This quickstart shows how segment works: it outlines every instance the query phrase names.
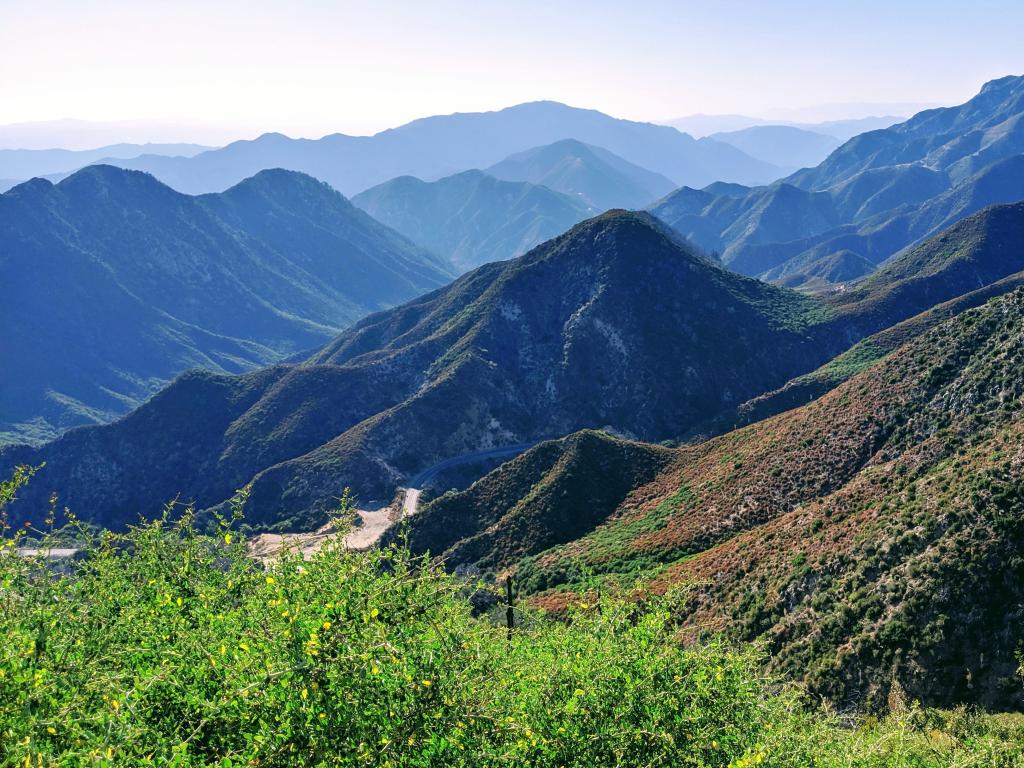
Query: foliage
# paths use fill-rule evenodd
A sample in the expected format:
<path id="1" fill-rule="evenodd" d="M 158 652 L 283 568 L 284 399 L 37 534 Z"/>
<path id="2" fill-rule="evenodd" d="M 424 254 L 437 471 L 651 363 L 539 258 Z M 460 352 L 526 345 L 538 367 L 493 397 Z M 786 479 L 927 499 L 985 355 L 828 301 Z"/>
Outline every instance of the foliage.
<path id="1" fill-rule="evenodd" d="M 176 520 L 173 506 L 158 520 L 121 534 L 81 532 L 86 553 L 72 568 L 57 568 L 43 557 L 0 556 L 0 765 L 134 765 L 209 766 L 265 765 L 480 766 L 498 765 L 863 766 L 1011 765 L 1021 757 L 1021 723 L 914 711 L 891 722 L 844 731 L 829 717 L 806 712 L 794 691 L 776 688 L 761 675 L 758 653 L 713 643 L 684 647 L 669 620 L 672 596 L 641 607 L 629 603 L 578 604 L 564 623 L 526 616 L 510 642 L 503 627 L 472 613 L 469 584 L 396 547 L 361 554 L 327 546 L 307 560 L 291 553 L 265 566 L 250 558 L 237 526 L 246 492 L 240 492 L 215 535 L 197 534 L 188 508 Z M 2 485 L 2 499 L 9 499 L 24 476 Z M 7 550 L 19 539 L 8 531 Z"/>

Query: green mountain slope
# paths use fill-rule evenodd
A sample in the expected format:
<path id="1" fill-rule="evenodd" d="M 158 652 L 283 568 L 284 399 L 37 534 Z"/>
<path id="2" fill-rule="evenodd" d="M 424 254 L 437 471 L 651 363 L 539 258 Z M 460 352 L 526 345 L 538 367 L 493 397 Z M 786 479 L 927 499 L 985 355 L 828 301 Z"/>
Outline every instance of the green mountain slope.
<path id="1" fill-rule="evenodd" d="M 179 372 L 192 367 L 235 373 L 316 346 L 368 312 L 391 306 L 446 283 L 449 274 L 445 264 L 359 211 L 333 190 L 308 177 L 286 171 L 266 171 L 219 195 L 190 197 L 177 193 L 148 176 L 107 166 L 92 166 L 55 185 L 37 178 L 0 196 L 0 281 L 6 290 L 0 313 L 5 334 L 0 366 L 16 373 L 0 383 L 0 430 L 12 439 L 45 438 L 73 425 L 103 421 L 127 412 Z"/>

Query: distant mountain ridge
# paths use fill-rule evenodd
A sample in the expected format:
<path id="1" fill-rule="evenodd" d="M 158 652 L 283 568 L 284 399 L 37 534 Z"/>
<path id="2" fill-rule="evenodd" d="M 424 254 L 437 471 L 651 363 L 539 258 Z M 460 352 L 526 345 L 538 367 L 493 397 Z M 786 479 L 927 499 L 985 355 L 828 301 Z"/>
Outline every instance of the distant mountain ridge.
<path id="1" fill-rule="evenodd" d="M 906 111 L 859 118 L 840 118 L 815 122 L 793 122 L 785 120 L 754 117 L 743 115 L 722 115 L 696 114 L 681 118 L 659 121 L 660 124 L 668 125 L 699 138 L 721 133 L 737 132 L 754 127 L 789 127 L 833 137 L 842 143 L 861 133 L 891 126 L 906 119 L 908 115 L 912 114 L 929 105 L 920 105 Z"/>
<path id="2" fill-rule="evenodd" d="M 430 251 L 450 260 L 460 271 L 521 255 L 538 244 L 560 234 L 595 212 L 584 201 L 533 183 L 499 180 L 481 171 L 474 170 L 460 173 L 432 182 L 425 182 L 413 177 L 399 177 L 352 197 L 352 202 L 375 218 Z"/>
<path id="3" fill-rule="evenodd" d="M 676 184 L 704 185 L 719 180 L 762 184 L 778 177 L 780 169 L 750 157 L 732 146 L 708 139 L 697 140 L 670 127 L 613 118 L 593 110 L 578 109 L 554 102 L 533 102 L 485 113 L 462 113 L 424 118 L 365 138 L 333 134 L 317 140 L 291 139 L 280 134 L 266 134 L 252 141 L 241 141 L 189 158 L 142 157 L 118 163 L 124 167 L 145 170 L 179 191 L 194 193 L 220 191 L 266 167 L 281 167 L 308 173 L 350 196 L 397 177 L 410 175 L 430 182 L 463 170 L 488 168 L 512 154 L 570 138 L 603 148 L 637 166 L 666 176 Z"/>
<path id="4" fill-rule="evenodd" d="M 0 193 L 30 178 L 69 174 L 84 166 L 113 159 L 129 159 L 145 154 L 190 157 L 213 148 L 208 146 L 184 143 L 164 144 L 132 144 L 123 143 L 86 150 L 49 149 L 38 150 L 26 149 L 0 149 Z"/>
<path id="5" fill-rule="evenodd" d="M 512 181 L 523 181 L 542 185 L 579 199 L 598 212 L 614 208 L 637 209 L 652 203 L 673 190 L 675 186 L 669 179 L 628 162 L 601 147 L 591 146 L 574 139 L 566 139 L 546 146 L 534 148 L 515 154 L 484 170 L 497 178 Z"/>
<path id="6" fill-rule="evenodd" d="M 610 208 L 640 208 L 672 190 L 674 185 L 664 177 L 634 165 L 601 148 L 570 139 L 516 153 L 483 171 L 465 171 L 428 183 L 407 175 L 391 180 L 352 197 L 353 203 L 425 248 L 451 260 L 462 270 L 522 255 L 535 246 L 558 235 L 588 217 Z"/>
<path id="7" fill-rule="evenodd" d="M 321 344 L 351 322 L 445 284 L 451 276 L 447 265 L 367 216 L 326 185 L 295 172 L 267 170 L 219 195 L 187 197 L 144 174 L 101 165 L 85 168 L 56 185 L 39 179 L 20 185 L 0 197 L 0 278 L 6 297 L 0 310 L 5 339 L 0 352 L 0 368 L 19 372 L 0 383 L 0 431 L 7 440 L 48 438 L 75 424 L 96 423 L 127 412 L 173 376 L 192 366 L 235 373 Z"/>
<path id="8" fill-rule="evenodd" d="M 926 111 L 899 125 L 858 135 L 839 148 L 818 166 L 800 171 L 769 186 L 749 189 L 744 195 L 720 195 L 708 190 L 681 188 L 651 208 L 652 212 L 706 249 L 720 252 L 724 263 L 745 274 L 798 280 L 801 273 L 823 272 L 814 263 L 843 251 L 876 265 L 923 238 L 988 205 L 1013 202 L 1024 197 L 1021 163 L 1024 157 L 1024 77 L 1009 77 L 987 83 L 978 95 L 963 105 Z"/>
<path id="9" fill-rule="evenodd" d="M 841 140 L 833 136 L 792 126 L 772 125 L 750 127 L 729 132 L 711 134 L 709 138 L 735 146 L 751 156 L 784 168 L 795 170 L 817 165 L 842 144 Z"/>

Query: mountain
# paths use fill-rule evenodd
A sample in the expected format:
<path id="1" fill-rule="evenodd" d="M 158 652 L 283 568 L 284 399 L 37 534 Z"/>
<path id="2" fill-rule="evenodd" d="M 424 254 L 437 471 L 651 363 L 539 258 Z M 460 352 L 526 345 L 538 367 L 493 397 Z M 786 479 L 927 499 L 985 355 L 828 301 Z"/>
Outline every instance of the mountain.
<path id="1" fill-rule="evenodd" d="M 108 420 L 129 410 L 182 370 L 194 367 L 234 373 L 317 346 L 369 312 L 389 307 L 447 283 L 448 267 L 360 211 L 327 186 L 299 173 L 267 170 L 219 195 L 189 197 L 174 191 L 145 174 L 100 165 L 87 167 L 56 185 L 37 178 L 0 195 L 0 281 L 6 293 L 0 312 L 5 340 L 0 350 L 0 368 L 18 373 L 0 382 L 0 429 L 7 439 L 43 439 L 74 425 Z"/>
<path id="2" fill-rule="evenodd" d="M 830 120 L 814 123 L 794 124 L 798 127 L 831 136 L 844 142 L 864 132 L 886 128 L 906 119 L 906 116 L 914 113 L 925 105 L 920 105 L 915 108 L 910 104 L 907 111 L 899 113 L 859 118 L 839 119 Z"/>
<path id="3" fill-rule="evenodd" d="M 732 145 L 751 156 L 777 166 L 794 170 L 817 165 L 842 143 L 836 137 L 791 126 L 767 125 L 754 126 L 735 131 L 712 134 L 709 138 Z"/>
<path id="4" fill-rule="evenodd" d="M 499 180 L 474 169 L 431 182 L 425 182 L 410 176 L 394 179 L 353 197 L 352 202 L 375 218 L 426 249 L 446 257 L 462 271 L 490 262 L 508 259 L 522 254 L 538 244 L 562 233 L 595 212 L 583 201 L 532 183 Z"/>
<path id="5" fill-rule="evenodd" d="M 266 167 L 282 167 L 314 175 L 349 196 L 394 178 L 408 175 L 431 181 L 465 170 L 487 168 L 516 153 L 569 138 L 600 147 L 639 167 L 663 174 L 675 183 L 702 186 L 718 180 L 752 183 L 765 183 L 780 176 L 778 168 L 752 158 L 732 146 L 708 139 L 697 140 L 670 127 L 617 119 L 593 110 L 578 109 L 554 102 L 531 102 L 494 112 L 457 114 L 424 118 L 366 138 L 334 134 L 317 140 L 291 139 L 280 134 L 266 134 L 252 141 L 241 141 L 189 158 L 144 156 L 117 164 L 149 172 L 179 191 L 196 193 L 222 190 Z"/>
<path id="6" fill-rule="evenodd" d="M 838 250 L 823 256 L 804 259 L 798 258 L 788 261 L 782 266 L 765 272 L 762 278 L 785 287 L 806 290 L 828 290 L 837 283 L 851 283 L 873 272 L 876 266 L 867 259 L 849 250 Z"/>
<path id="7" fill-rule="evenodd" d="M 112 159 L 129 159 L 145 154 L 190 157 L 212 148 L 195 144 L 176 143 L 172 144 L 117 144 L 86 150 L 48 149 L 0 149 L 0 177 L 23 180 L 71 172 L 87 165 Z M 0 191 L 4 191 L 19 182 L 10 182 Z"/>
<path id="8" fill-rule="evenodd" d="M 683 188 L 665 198 L 650 210 L 705 249 L 721 252 L 723 263 L 743 273 L 763 276 L 804 274 L 805 279 L 829 270 L 814 263 L 847 252 L 875 265 L 983 207 L 1024 198 L 1021 164 L 1024 160 L 1024 77 L 1007 77 L 987 84 L 975 98 L 960 106 L 927 111 L 891 128 L 864 133 L 845 143 L 815 168 L 805 169 L 767 187 L 754 188 L 742 196 Z"/>
<path id="9" fill-rule="evenodd" d="M 969 292 L 870 336 L 819 371 L 766 397 L 736 430 L 677 450 L 639 444 L 591 431 L 538 445 L 462 490 L 448 493 L 422 506 L 405 533 L 413 549 L 443 556 L 450 567 L 472 563 L 490 570 L 514 570 L 521 591 L 540 593 L 535 602 L 556 610 L 594 578 L 661 591 L 679 583 L 696 585 L 679 616 L 685 632 L 722 631 L 738 639 L 766 641 L 775 667 L 838 706 L 882 706 L 895 688 L 928 705 L 978 703 L 997 708 L 1019 708 L 1024 698 L 1013 680 L 1022 633 L 1024 546 L 1021 439 L 1024 435 L 1024 203 L 985 210 L 900 258 L 842 299 L 842 314 L 884 322 L 891 308 Z"/>
<path id="10" fill-rule="evenodd" d="M 598 212 L 614 208 L 638 209 L 650 204 L 672 191 L 676 186 L 665 177 L 632 164 L 599 147 L 589 146 L 572 138 L 512 155 L 499 163 L 486 169 L 486 173 L 503 180 L 528 182 L 541 185 L 576 198 Z"/>
<path id="11" fill-rule="evenodd" d="M 703 258 L 648 215 L 617 211 L 592 219 L 517 259 L 479 267 L 442 290 L 358 322 L 304 364 L 234 377 L 205 373 L 186 376 L 114 425 L 75 430 L 38 450 L 5 451 L 0 464 L 47 461 L 32 487 L 37 492 L 60 489 L 61 499 L 84 517 L 118 527 L 184 489 L 203 507 L 215 506 L 252 479 L 249 521 L 258 526 L 314 527 L 324 519 L 341 489 L 348 484 L 363 499 L 390 498 L 401 479 L 442 460 L 483 449 L 559 436 L 584 427 L 607 427 L 645 440 L 659 440 L 677 435 L 705 416 L 780 385 L 824 361 L 828 345 L 810 336 L 809 328 L 828 314 L 818 301 L 736 275 Z M 35 502 L 27 495 L 12 511 L 31 508 Z"/>

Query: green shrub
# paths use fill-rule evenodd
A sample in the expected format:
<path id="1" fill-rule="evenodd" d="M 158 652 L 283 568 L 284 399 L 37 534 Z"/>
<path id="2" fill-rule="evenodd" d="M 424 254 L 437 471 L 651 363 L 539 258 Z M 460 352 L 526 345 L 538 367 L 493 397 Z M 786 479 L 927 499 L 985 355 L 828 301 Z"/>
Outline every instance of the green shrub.
<path id="1" fill-rule="evenodd" d="M 397 547 L 357 554 L 329 544 L 307 560 L 290 553 L 266 565 L 251 558 L 234 517 L 209 536 L 195 531 L 190 510 L 174 521 L 170 508 L 161 519 L 119 535 L 79 530 L 84 556 L 69 566 L 11 554 L 17 539 L 6 539 L 0 566 L 0 765 L 349 766 L 883 766 L 1009 765 L 1021 757 L 1016 724 L 994 732 L 963 716 L 944 723 L 918 715 L 875 728 L 841 730 L 830 717 L 806 710 L 797 693 L 763 678 L 758 652 L 714 643 L 685 646 L 670 621 L 672 598 L 578 606 L 564 622 L 524 613 L 510 641 L 502 624 L 474 614 L 469 595 L 487 586 L 459 579 Z M 0 485 L 0 501 L 14 493 L 14 485 Z"/>

